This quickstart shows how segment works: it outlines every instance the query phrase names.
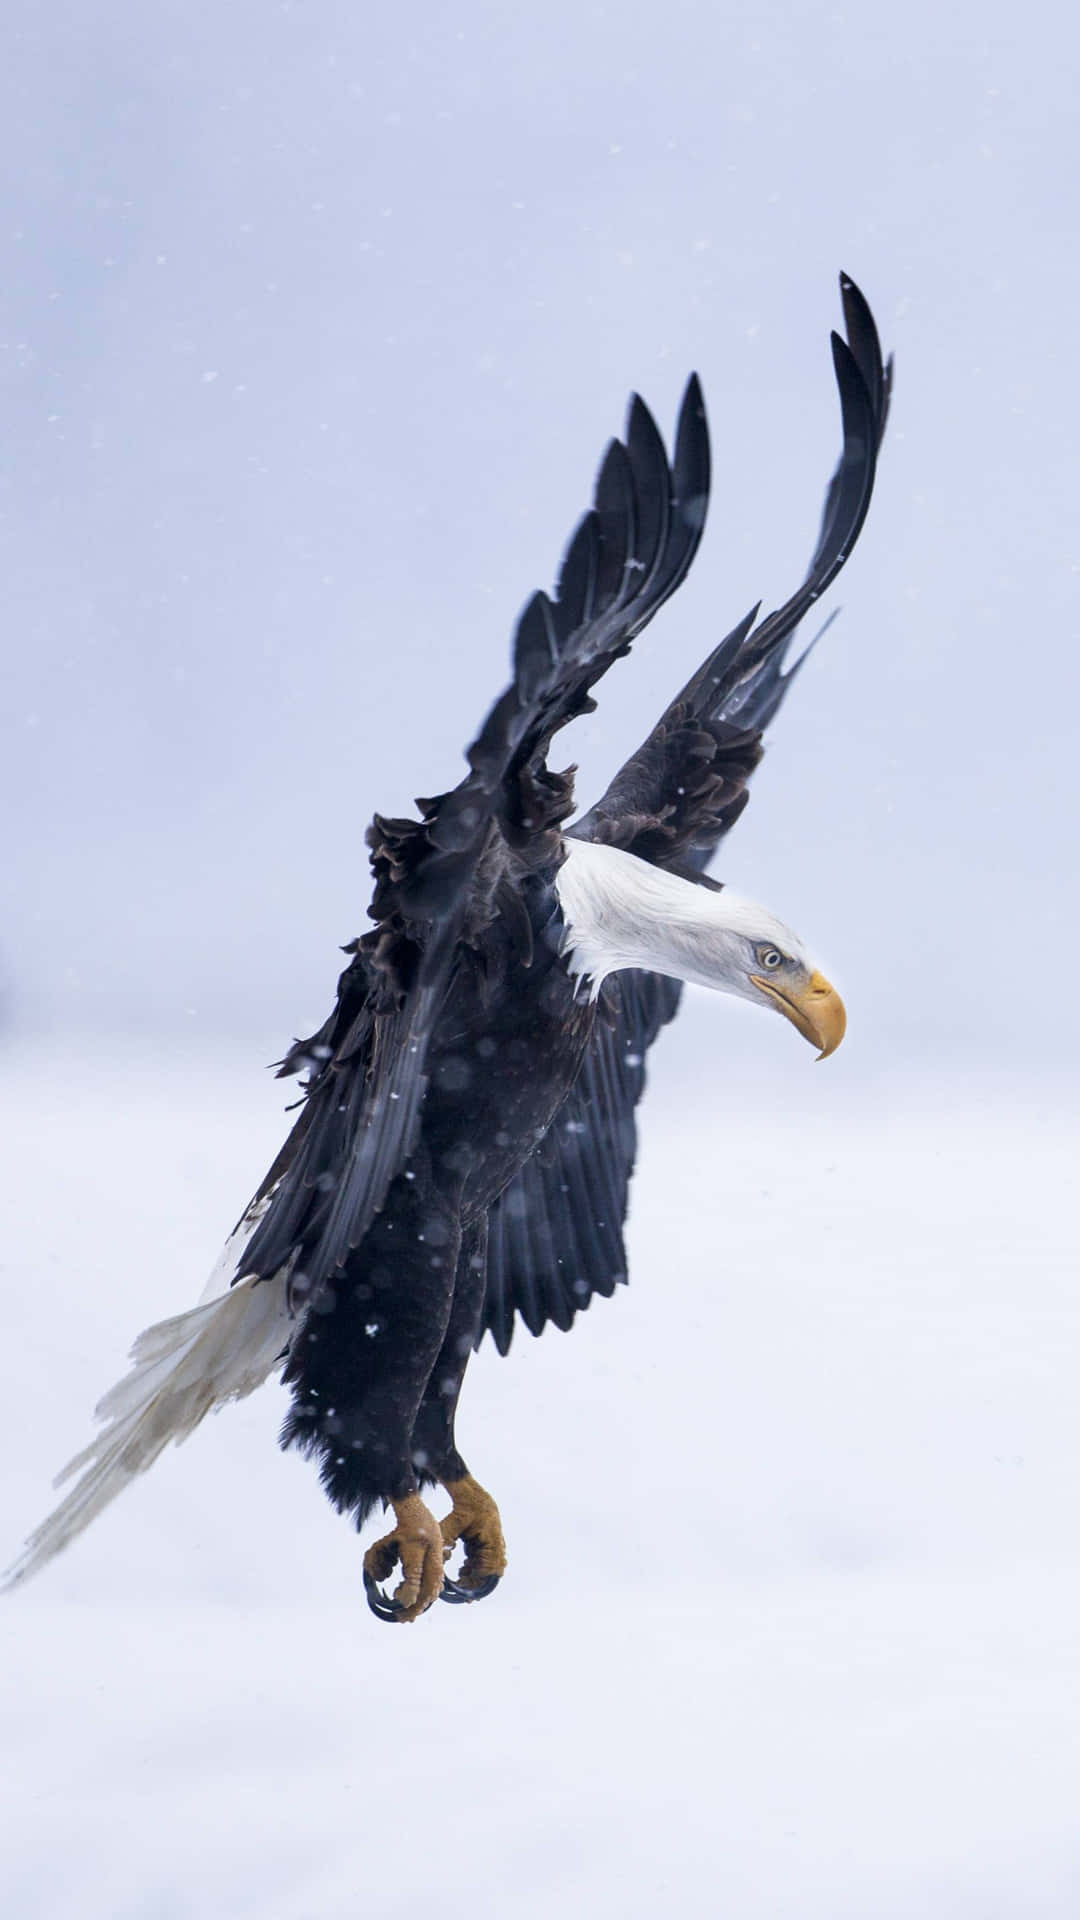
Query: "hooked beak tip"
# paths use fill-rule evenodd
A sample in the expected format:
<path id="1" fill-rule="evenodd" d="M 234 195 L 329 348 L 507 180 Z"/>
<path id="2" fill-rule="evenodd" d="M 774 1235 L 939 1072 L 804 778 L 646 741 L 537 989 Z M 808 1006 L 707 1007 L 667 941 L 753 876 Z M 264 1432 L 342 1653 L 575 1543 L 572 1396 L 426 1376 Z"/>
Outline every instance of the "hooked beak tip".
<path id="1" fill-rule="evenodd" d="M 846 1011 L 841 997 L 823 974 L 816 970 L 802 989 L 789 995 L 764 976 L 752 975 L 752 979 L 802 1035 L 819 1049 L 817 1056 L 818 1061 L 828 1058 L 840 1045 L 846 1032 Z"/>
<path id="2" fill-rule="evenodd" d="M 836 1051 L 845 1036 L 846 1028 L 846 1010 L 839 994 L 820 972 L 814 971 L 802 1003 L 815 1042 L 820 1048 L 817 1061 L 824 1060 Z"/>

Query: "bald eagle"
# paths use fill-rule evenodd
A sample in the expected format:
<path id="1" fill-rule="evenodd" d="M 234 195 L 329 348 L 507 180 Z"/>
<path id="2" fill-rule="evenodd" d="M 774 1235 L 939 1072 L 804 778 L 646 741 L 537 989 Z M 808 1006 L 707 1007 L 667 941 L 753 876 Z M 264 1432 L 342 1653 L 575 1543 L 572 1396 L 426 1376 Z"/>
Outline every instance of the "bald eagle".
<path id="1" fill-rule="evenodd" d="M 60 1550 L 172 1439 L 183 1439 L 211 1408 L 248 1393 L 279 1368 L 292 1394 L 281 1442 L 316 1458 L 329 1499 L 361 1526 L 377 1502 L 392 1507 L 395 1525 L 363 1558 L 367 1600 L 380 1620 L 412 1622 L 438 1597 L 460 1603 L 490 1594 L 507 1564 L 498 1508 L 457 1451 L 454 1418 L 468 1359 L 486 1331 L 505 1355 L 516 1318 L 535 1336 L 549 1323 L 561 1328 L 627 1277 L 622 1235 L 646 1054 L 690 980 L 779 1012 L 826 1056 L 840 1044 L 846 1022 L 842 1002 L 794 933 L 765 908 L 707 879 L 705 868 L 745 805 L 763 734 L 795 677 L 783 664 L 793 634 L 847 559 L 868 509 L 891 387 L 873 319 L 857 287 L 840 277 L 846 339 L 831 335 L 844 439 L 806 579 L 779 610 L 760 620 L 756 608 L 719 642 L 596 803 L 573 823 L 573 778 L 547 764 L 554 734 L 593 705 L 591 689 L 684 580 L 703 534 L 711 472 L 706 417 L 697 376 L 686 387 L 670 462 L 649 410 L 633 396 L 624 437 L 607 448 L 589 510 L 569 542 L 554 595 L 533 595 L 513 638 L 513 677 L 468 750 L 468 773 L 452 791 L 418 803 L 420 819 L 376 817 L 367 835 L 374 875 L 373 928 L 351 944 L 332 1013 L 317 1033 L 291 1046 L 278 1071 L 303 1077 L 303 1104 L 289 1137 L 231 1237 L 199 1306 L 140 1335 L 131 1372 L 99 1404 L 102 1432 L 65 1471 L 75 1486 L 30 1539 L 7 1579 L 18 1582 Z M 420 1493 L 439 1483 L 451 1498 L 450 1514 L 437 1522 Z M 459 1542 L 465 1559 L 455 1580 L 443 1565 Z M 383 1589 L 399 1562 L 402 1576 L 392 1596 Z"/>

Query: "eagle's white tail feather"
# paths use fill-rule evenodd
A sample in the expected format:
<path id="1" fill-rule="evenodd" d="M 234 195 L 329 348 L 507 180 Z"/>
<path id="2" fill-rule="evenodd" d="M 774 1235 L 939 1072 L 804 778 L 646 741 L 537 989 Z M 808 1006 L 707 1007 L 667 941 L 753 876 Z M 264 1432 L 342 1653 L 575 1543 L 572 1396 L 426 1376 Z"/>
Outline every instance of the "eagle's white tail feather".
<path id="1" fill-rule="evenodd" d="M 216 1293 L 187 1312 L 153 1325 L 138 1336 L 132 1351 L 133 1369 L 104 1396 L 95 1412 L 106 1424 L 95 1440 L 60 1472 L 54 1485 L 80 1475 L 73 1489 L 29 1538 L 20 1556 L 3 1577 L 2 1586 L 11 1586 L 27 1578 L 60 1551 L 139 1474 L 147 1470 L 168 1442 L 184 1440 L 211 1409 L 245 1396 L 262 1384 L 282 1359 L 292 1327 L 288 1306 L 287 1267 L 266 1282 L 247 1277 L 223 1293 L 218 1291 L 223 1273 L 236 1272 L 242 1248 L 259 1221 L 250 1211 L 231 1238 L 210 1282 Z"/>
<path id="2" fill-rule="evenodd" d="M 242 1257 L 276 1194 L 280 1181 L 276 1181 L 263 1196 L 252 1201 L 228 1238 L 203 1290 L 199 1297 L 199 1305 L 217 1298 L 231 1289 L 236 1276 L 243 1273 Z M 139 1339 L 146 1339 L 154 1329 L 150 1329 Z"/>

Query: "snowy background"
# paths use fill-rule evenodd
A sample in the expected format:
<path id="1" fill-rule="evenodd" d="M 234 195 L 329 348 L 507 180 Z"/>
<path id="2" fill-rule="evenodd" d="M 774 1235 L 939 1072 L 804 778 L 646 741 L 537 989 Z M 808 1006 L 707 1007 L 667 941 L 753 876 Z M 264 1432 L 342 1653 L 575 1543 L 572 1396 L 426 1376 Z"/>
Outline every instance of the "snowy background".
<path id="1" fill-rule="evenodd" d="M 1080 1908 L 1080 1414 L 1073 1199 L 1077 1147 L 1076 636 L 1076 23 L 1049 7 L 718 7 L 430 5 L 375 22 L 353 5 L 12 6 L 0 85 L 4 270 L 0 277 L 0 565 L 5 583 L 0 990 L 6 1301 L 4 1539 L 13 1554 L 139 1327 L 189 1303 L 282 1136 L 282 1092 L 260 1068 L 324 1015 L 343 942 L 365 924 L 364 823 L 458 777 L 461 750 L 502 682 L 513 615 L 552 569 L 634 385 L 668 432 L 688 368 L 703 375 L 717 456 L 713 515 L 695 572 L 569 743 L 588 800 L 709 646 L 759 595 L 775 605 L 800 577 L 838 441 L 827 341 L 841 265 L 861 282 L 898 357 L 898 394 L 872 517 L 835 601 L 845 608 L 784 716 L 721 871 L 805 933 L 849 1001 L 849 1040 L 822 1068 L 785 1025 L 698 993 L 656 1052 L 629 1238 L 634 1285 L 575 1329 L 473 1363 L 461 1421 L 466 1452 L 502 1504 L 513 1567 L 493 1600 L 390 1635 L 363 1606 L 357 1545 L 300 1461 L 277 1455 L 278 1388 L 206 1424 L 33 1586 L 4 1602 L 2 1869 L 9 1906 L 60 1920 L 302 1920 L 652 1915 L 670 1906 L 747 1920 L 1071 1920 Z"/>

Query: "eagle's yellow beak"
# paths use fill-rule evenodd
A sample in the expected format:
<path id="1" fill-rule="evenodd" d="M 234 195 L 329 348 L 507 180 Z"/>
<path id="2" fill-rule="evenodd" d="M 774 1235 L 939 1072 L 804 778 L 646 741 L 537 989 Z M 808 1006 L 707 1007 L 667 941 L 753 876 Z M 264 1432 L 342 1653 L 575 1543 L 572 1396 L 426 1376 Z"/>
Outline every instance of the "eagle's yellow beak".
<path id="1" fill-rule="evenodd" d="M 750 975 L 753 984 L 765 993 L 806 1039 L 820 1048 L 819 1059 L 823 1059 L 835 1051 L 843 1040 L 846 1028 L 846 1011 L 838 993 L 820 972 L 815 971 L 802 988 L 786 988 L 762 975 Z"/>

